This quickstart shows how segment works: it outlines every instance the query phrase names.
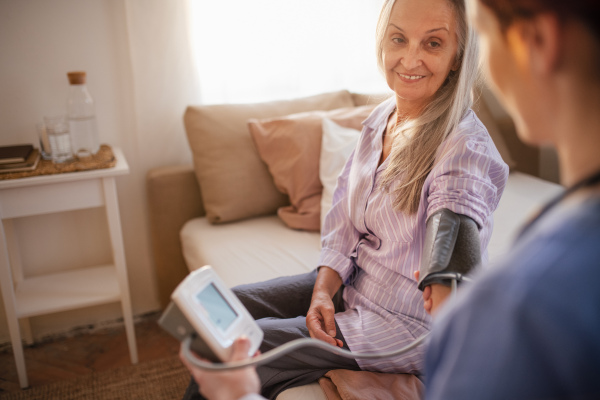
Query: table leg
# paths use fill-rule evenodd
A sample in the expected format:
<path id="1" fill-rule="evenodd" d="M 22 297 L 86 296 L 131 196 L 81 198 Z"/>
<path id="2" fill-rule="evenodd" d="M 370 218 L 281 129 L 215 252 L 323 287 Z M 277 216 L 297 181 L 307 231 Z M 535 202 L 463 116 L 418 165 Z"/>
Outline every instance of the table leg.
<path id="1" fill-rule="evenodd" d="M 21 329 L 24 342 L 28 345 L 33 345 L 34 343 L 33 335 L 29 318 L 22 318 L 19 320 L 20 324 L 20 329 Z"/>
<path id="2" fill-rule="evenodd" d="M 24 274 L 23 270 L 20 250 L 14 226 L 12 219 L 5 219 L 3 223 L 7 249 L 14 284 L 19 285 L 24 279 Z M 33 336 L 30 323 L 28 318 L 24 318 L 20 320 L 21 325 L 20 325 L 25 343 L 29 345 L 33 345 Z"/>
<path id="3" fill-rule="evenodd" d="M 130 295 L 125 257 L 118 205 L 118 201 L 115 182 L 114 178 L 103 178 L 105 205 L 107 214 L 111 244 L 113 253 L 113 257 L 118 277 L 121 296 L 121 302 L 131 361 L 134 365 L 138 363 L 138 357 Z"/>
<path id="4" fill-rule="evenodd" d="M 13 281 L 9 259 L 6 237 L 3 224 L 0 228 L 0 285 L 2 292 L 8 326 L 20 385 L 23 389 L 28 386 L 28 381 L 18 319 L 16 307 L 16 301 Z"/>

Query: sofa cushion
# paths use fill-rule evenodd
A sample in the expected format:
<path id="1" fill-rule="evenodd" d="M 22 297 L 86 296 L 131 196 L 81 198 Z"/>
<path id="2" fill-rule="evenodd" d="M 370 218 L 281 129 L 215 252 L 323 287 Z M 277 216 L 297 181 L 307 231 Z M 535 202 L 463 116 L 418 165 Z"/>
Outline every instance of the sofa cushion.
<path id="1" fill-rule="evenodd" d="M 564 189 L 561 185 L 540 179 L 536 177 L 515 171 L 510 173 L 501 199 L 497 208 L 494 213 L 494 225 L 492 235 L 488 247 L 489 260 L 493 262 L 503 257 L 513 245 L 516 237 L 526 222 L 547 202 L 561 193 Z"/>
<path id="2" fill-rule="evenodd" d="M 358 93 L 351 93 L 352 99 L 355 106 L 370 105 L 376 105 L 394 96 L 393 92 L 390 91 L 385 93 L 368 94 Z"/>
<path id="3" fill-rule="evenodd" d="M 192 106 L 188 107 L 184 116 L 184 121 L 188 140 L 192 151 L 195 170 L 201 189 L 202 197 L 208 220 L 213 223 L 227 222 L 259 215 L 276 213 L 277 208 L 288 204 L 288 197 L 277 190 L 265 165 L 259 158 L 248 131 L 247 122 L 249 118 L 267 118 L 314 110 L 327 110 L 353 106 L 352 97 L 347 90 L 304 98 L 252 104 Z"/>
<path id="4" fill-rule="evenodd" d="M 374 109 L 375 105 L 366 106 L 345 108 L 328 111 L 317 111 L 295 114 L 279 118 L 273 118 L 260 120 L 254 119 L 249 121 L 248 126 L 261 158 L 267 165 L 277 188 L 283 193 L 289 196 L 291 205 L 278 208 L 278 216 L 291 228 L 315 231 L 320 231 L 320 214 L 321 194 L 323 187 L 319 178 L 319 160 L 321 151 L 322 129 L 322 118 L 327 118 L 342 126 L 362 130 L 362 123 Z"/>
<path id="5" fill-rule="evenodd" d="M 320 233 L 289 229 L 277 216 L 272 215 L 243 220 L 236 223 L 213 225 L 205 218 L 196 218 L 189 221 L 184 225 L 180 233 L 184 257 L 190 272 L 205 265 L 211 265 L 229 287 L 271 279 L 282 276 L 306 273 L 317 267 L 320 251 Z"/>

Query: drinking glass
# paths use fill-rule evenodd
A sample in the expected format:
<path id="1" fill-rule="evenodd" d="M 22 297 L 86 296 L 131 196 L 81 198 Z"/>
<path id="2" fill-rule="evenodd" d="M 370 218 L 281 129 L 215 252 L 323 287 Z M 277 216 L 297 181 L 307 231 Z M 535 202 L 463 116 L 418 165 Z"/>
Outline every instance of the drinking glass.
<path id="1" fill-rule="evenodd" d="M 38 136 L 40 148 L 40 152 L 42 159 L 47 160 L 51 160 L 51 150 L 47 132 L 46 127 L 44 123 L 36 123 L 36 129 Z"/>
<path id="2" fill-rule="evenodd" d="M 71 140 L 69 132 L 69 126 L 65 115 L 60 115 L 58 116 L 54 116 L 44 117 L 44 122 L 46 127 L 46 131 L 51 151 L 51 158 L 54 163 L 60 163 L 71 160 L 72 158 Z"/>

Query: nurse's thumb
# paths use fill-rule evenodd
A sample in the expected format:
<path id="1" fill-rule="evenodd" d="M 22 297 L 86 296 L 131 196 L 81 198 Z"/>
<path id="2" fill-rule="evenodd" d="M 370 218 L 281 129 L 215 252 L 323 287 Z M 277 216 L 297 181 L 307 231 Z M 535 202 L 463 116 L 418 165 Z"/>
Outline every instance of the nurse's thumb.
<path id="1" fill-rule="evenodd" d="M 249 358 L 249 352 L 251 344 L 249 339 L 243 335 L 235 341 L 232 346 L 232 353 L 229 361 L 240 361 Z"/>

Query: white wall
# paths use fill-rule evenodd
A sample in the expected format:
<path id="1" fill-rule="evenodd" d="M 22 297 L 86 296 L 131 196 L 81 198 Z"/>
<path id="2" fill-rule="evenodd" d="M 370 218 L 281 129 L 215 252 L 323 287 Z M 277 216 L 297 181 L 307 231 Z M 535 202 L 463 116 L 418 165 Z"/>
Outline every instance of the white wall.
<path id="1" fill-rule="evenodd" d="M 154 164 L 140 155 L 138 138 L 134 131 L 138 123 L 134 116 L 134 94 L 125 5 L 123 0 L 0 0 L 0 145 L 36 142 L 35 123 L 45 115 L 64 111 L 68 85 L 66 71 L 85 70 L 88 75 L 88 87 L 95 100 L 100 142 L 122 148 L 130 166 L 131 174 L 117 178 L 118 193 L 134 313 L 138 315 L 158 308 L 154 272 L 150 250 L 144 178 L 148 166 Z M 15 221 L 26 273 L 32 275 L 37 273 L 103 263 L 110 258 L 107 229 L 100 208 L 75 212 L 25 218 Z M 47 334 L 67 331 L 76 326 L 91 324 L 120 317 L 119 306 L 110 305 L 32 318 L 33 335 L 38 338 Z M 0 343 L 9 341 L 3 306 L 0 311 Z M 190 158 L 188 154 L 181 154 L 181 162 L 187 162 Z"/>

